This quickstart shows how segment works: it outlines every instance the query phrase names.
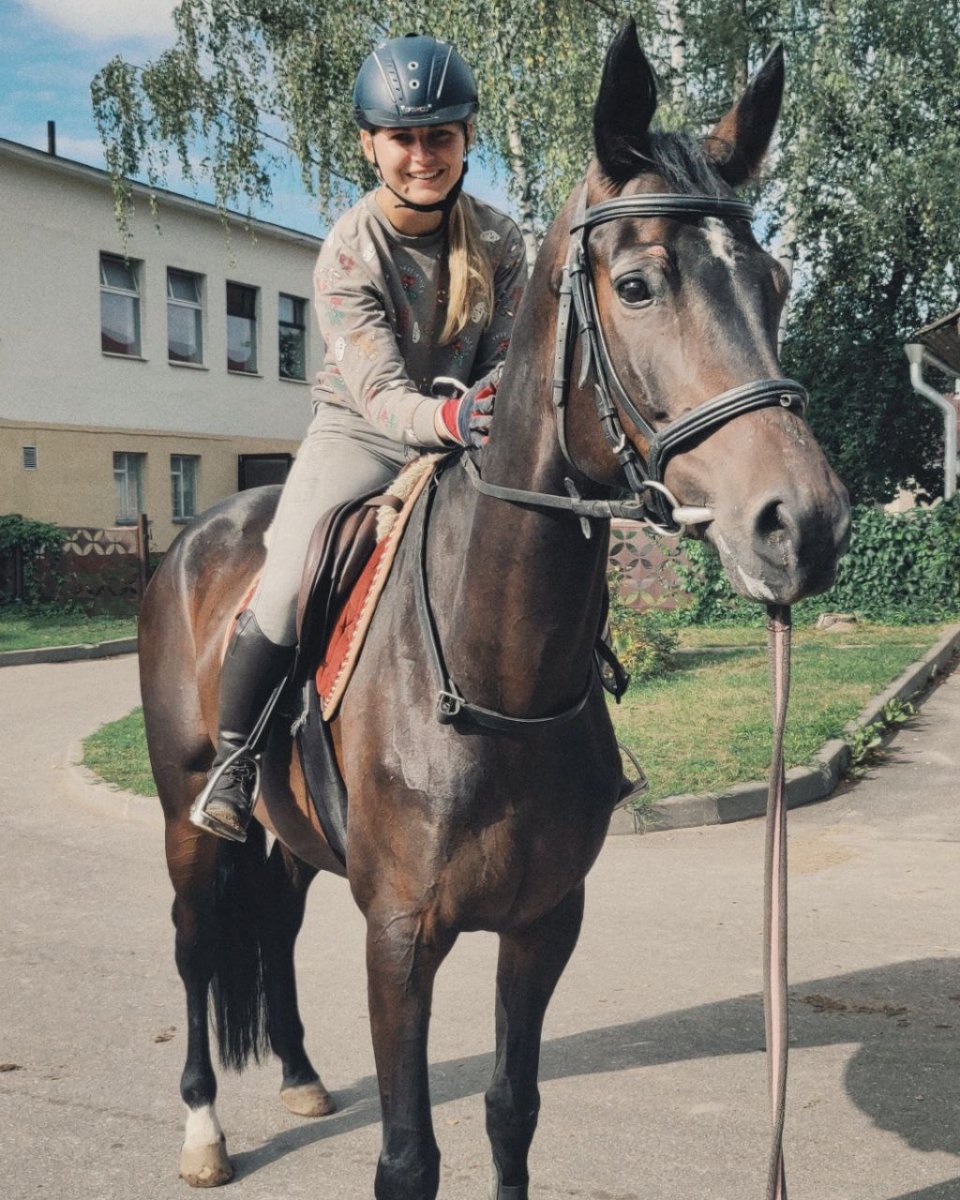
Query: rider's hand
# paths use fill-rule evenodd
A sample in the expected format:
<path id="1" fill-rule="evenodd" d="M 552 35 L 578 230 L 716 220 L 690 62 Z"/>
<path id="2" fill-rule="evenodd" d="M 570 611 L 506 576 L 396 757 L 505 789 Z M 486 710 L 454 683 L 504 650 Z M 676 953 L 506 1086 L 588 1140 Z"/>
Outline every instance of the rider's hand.
<path id="1" fill-rule="evenodd" d="M 502 369 L 498 366 L 486 376 L 476 382 L 460 396 L 446 400 L 439 410 L 440 424 L 449 439 L 462 446 L 482 447 L 488 440 L 497 388 Z"/>

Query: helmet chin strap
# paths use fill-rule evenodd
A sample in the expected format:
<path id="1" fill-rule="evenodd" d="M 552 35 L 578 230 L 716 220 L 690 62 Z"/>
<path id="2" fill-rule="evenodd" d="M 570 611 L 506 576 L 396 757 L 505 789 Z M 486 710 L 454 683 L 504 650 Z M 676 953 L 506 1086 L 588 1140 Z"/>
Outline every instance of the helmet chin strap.
<path id="1" fill-rule="evenodd" d="M 398 201 L 396 207 L 410 209 L 420 213 L 442 212 L 444 225 L 461 192 L 469 164 L 466 154 L 463 161 L 463 168 L 460 176 L 443 200 L 428 205 L 420 204 L 407 200 L 385 180 L 374 150 L 374 164 L 377 175 L 381 183 Z"/>

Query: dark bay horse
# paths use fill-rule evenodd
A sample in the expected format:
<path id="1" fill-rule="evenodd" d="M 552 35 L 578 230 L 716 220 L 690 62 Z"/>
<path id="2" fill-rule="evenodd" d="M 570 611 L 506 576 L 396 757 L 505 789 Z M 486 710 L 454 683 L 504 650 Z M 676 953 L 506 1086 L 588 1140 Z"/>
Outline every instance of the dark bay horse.
<path id="1" fill-rule="evenodd" d="M 775 126 L 783 85 L 782 57 L 775 53 L 706 141 L 649 131 L 657 99 L 653 77 L 630 23 L 608 52 L 594 117 L 596 159 L 547 236 L 518 317 L 482 467 L 483 485 L 601 502 L 572 513 L 484 493 L 458 462 L 444 472 L 435 491 L 425 557 L 436 630 L 450 680 L 472 704 L 527 723 L 490 728 L 469 719 L 439 720 L 432 655 L 417 608 L 418 539 L 405 538 L 333 731 L 350 801 L 345 872 L 313 818 L 287 724 L 278 721 L 265 754 L 260 823 L 245 846 L 221 841 L 191 826 L 187 814 L 213 757 L 219 662 L 228 623 L 260 562 L 277 491 L 252 491 L 219 504 L 182 535 L 153 579 L 140 616 L 141 678 L 150 754 L 166 819 L 167 860 L 175 891 L 176 961 L 186 990 L 189 1034 L 181 1092 L 189 1111 L 180 1172 L 193 1185 L 222 1184 L 233 1174 L 216 1114 L 207 1014 L 211 995 L 222 1061 L 237 1068 L 270 1047 L 283 1063 L 282 1099 L 294 1112 L 319 1117 L 333 1106 L 304 1050 L 292 958 L 308 886 L 319 869 L 344 873 L 366 919 L 370 1016 L 382 1105 L 383 1141 L 375 1182 L 377 1200 L 434 1200 L 440 1156 L 431 1123 L 426 1046 L 434 974 L 462 931 L 485 929 L 498 933 L 495 1070 L 485 1098 L 497 1200 L 526 1200 L 527 1155 L 537 1121 L 539 1047 L 545 1009 L 579 935 L 586 875 L 599 852 L 621 784 L 619 752 L 591 660 L 603 602 L 608 527 L 602 502 L 653 474 L 672 495 L 659 503 L 717 546 L 735 588 L 758 599 L 784 605 L 830 585 L 848 533 L 847 497 L 803 421 L 795 384 L 779 379 L 775 333 L 787 284 L 779 267 L 758 245 L 733 190 L 757 170 Z M 264 824 L 278 836 L 267 855 Z M 572 234 L 583 254 L 568 257 Z"/>

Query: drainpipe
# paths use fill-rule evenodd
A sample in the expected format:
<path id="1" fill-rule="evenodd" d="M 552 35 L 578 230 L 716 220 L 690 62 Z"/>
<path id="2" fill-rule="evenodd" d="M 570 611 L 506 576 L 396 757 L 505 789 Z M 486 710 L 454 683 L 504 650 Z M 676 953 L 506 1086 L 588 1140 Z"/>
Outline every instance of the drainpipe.
<path id="1" fill-rule="evenodd" d="M 946 399 L 923 379 L 922 369 L 924 363 L 957 380 L 957 372 L 944 363 L 921 344 L 916 342 L 906 344 L 904 348 L 909 362 L 910 379 L 914 390 L 941 410 L 944 416 L 945 443 L 944 460 L 944 500 L 950 500 L 956 492 L 957 474 L 957 442 L 958 414 L 955 404 Z"/>

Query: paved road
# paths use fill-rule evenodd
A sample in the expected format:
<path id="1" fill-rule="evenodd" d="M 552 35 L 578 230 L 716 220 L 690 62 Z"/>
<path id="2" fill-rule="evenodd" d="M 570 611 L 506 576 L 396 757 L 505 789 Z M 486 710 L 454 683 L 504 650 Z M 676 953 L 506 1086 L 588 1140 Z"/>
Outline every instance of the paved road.
<path id="1" fill-rule="evenodd" d="M 177 1087 L 183 1049 L 181 992 L 174 968 L 159 819 L 152 807 L 122 817 L 77 800 L 63 785 L 67 743 L 132 707 L 138 694 L 133 659 L 5 669 L 0 690 L 0 810 L 0 1062 L 19 1066 L 0 1074 L 0 1194 L 8 1200 L 68 1197 L 72 1200 L 164 1200 L 189 1194 L 175 1176 L 182 1120 Z M 957 779 L 960 762 L 960 676 L 953 676 L 928 702 L 914 728 L 901 732 L 884 771 L 822 804 L 791 813 L 793 1034 L 786 1158 L 793 1200 L 960 1200 L 960 958 Z M 536 1200 L 760 1200 L 766 1141 L 759 950 L 762 826 L 749 824 L 609 840 L 588 885 L 588 912 L 582 941 L 550 1010 L 543 1052 L 543 1112 L 532 1160 Z M 378 1111 L 365 1009 L 361 925 L 342 882 L 321 878 L 313 892 L 300 952 L 303 1005 L 311 1051 L 342 1111 L 323 1122 L 301 1122 L 280 1108 L 276 1064 L 223 1080 L 219 1108 L 239 1175 L 226 1194 L 232 1200 L 369 1199 L 378 1140 Z M 494 940 L 475 934 L 461 940 L 440 976 L 431 1046 L 436 1125 L 444 1158 L 442 1200 L 484 1200 L 488 1166 L 481 1096 L 491 1068 Z"/>

